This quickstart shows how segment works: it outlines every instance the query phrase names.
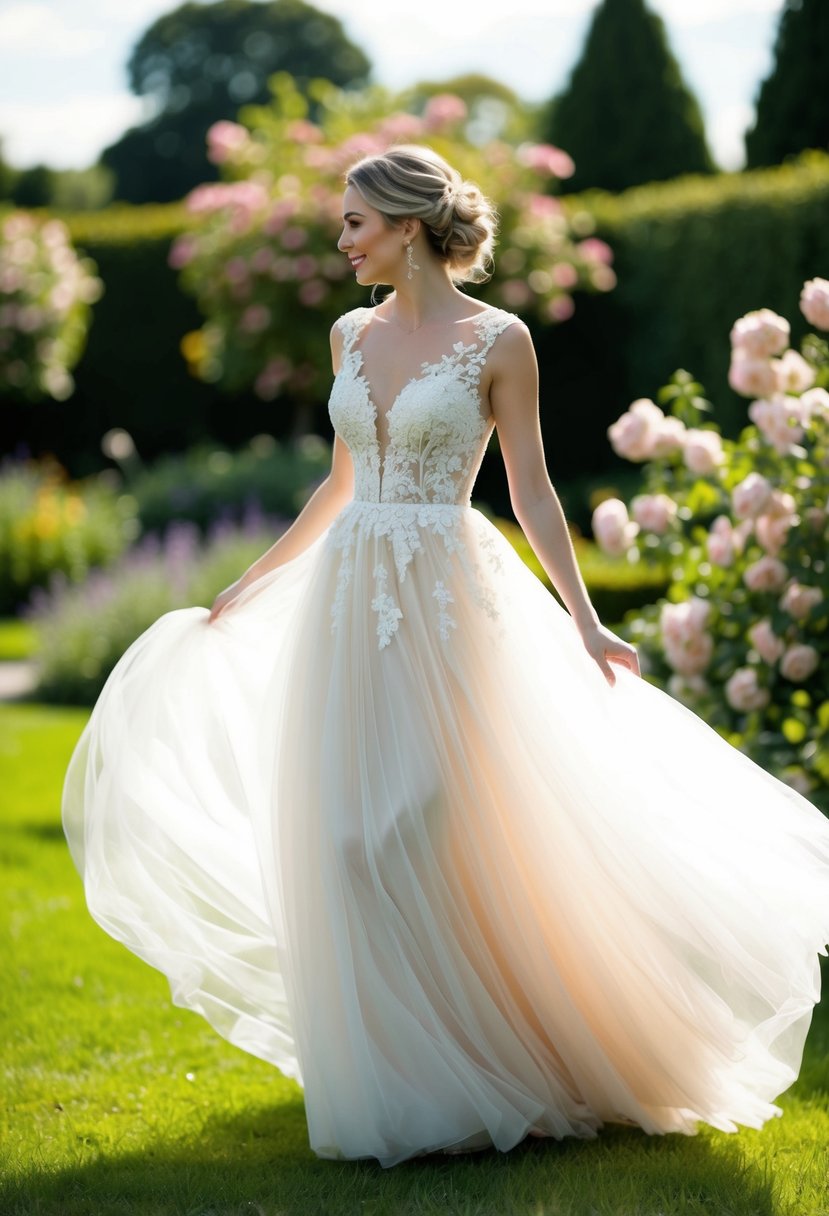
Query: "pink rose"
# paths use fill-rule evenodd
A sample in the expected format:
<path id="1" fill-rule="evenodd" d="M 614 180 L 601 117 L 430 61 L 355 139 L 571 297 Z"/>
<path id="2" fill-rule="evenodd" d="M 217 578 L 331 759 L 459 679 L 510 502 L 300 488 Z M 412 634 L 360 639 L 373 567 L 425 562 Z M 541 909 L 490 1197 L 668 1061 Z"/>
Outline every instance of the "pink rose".
<path id="1" fill-rule="evenodd" d="M 724 457 L 721 438 L 718 432 L 707 429 L 690 428 L 686 432 L 683 454 L 686 467 L 692 472 L 698 475 L 707 475 L 714 471 L 722 462 Z"/>
<path id="2" fill-rule="evenodd" d="M 733 353 L 728 376 L 729 385 L 739 394 L 748 397 L 762 397 L 769 396 L 777 390 L 778 383 L 772 363 L 769 359 L 753 358 L 738 350 Z"/>
<path id="3" fill-rule="evenodd" d="M 632 543 L 638 531 L 637 525 L 630 521 L 625 503 L 615 497 L 601 501 L 594 511 L 592 518 L 592 526 L 595 539 L 601 550 L 611 556 L 619 556 L 625 553 Z"/>
<path id="4" fill-rule="evenodd" d="M 244 149 L 249 139 L 249 133 L 247 129 L 239 124 L 224 119 L 213 124 L 207 131 L 207 157 L 215 164 L 220 164 L 232 159 Z"/>
<path id="5" fill-rule="evenodd" d="M 685 443 L 686 431 L 685 425 L 676 417 L 663 415 L 663 419 L 656 430 L 652 443 L 652 457 L 659 458 L 682 449 Z"/>
<path id="6" fill-rule="evenodd" d="M 608 265 L 613 261 L 613 253 L 611 247 L 601 239 L 594 237 L 590 237 L 578 242 L 577 247 L 585 260 L 602 263 Z"/>
<path id="7" fill-rule="evenodd" d="M 515 308 L 519 309 L 529 304 L 533 297 L 533 293 L 526 282 L 522 279 L 513 279 L 502 281 L 500 294 L 502 301 L 510 308 Z"/>
<path id="8" fill-rule="evenodd" d="M 761 309 L 747 313 L 732 326 L 730 338 L 733 349 L 744 351 L 750 358 L 765 358 L 782 353 L 789 343 L 790 329 L 789 322 L 769 309 Z"/>
<path id="9" fill-rule="evenodd" d="M 780 602 L 780 608 L 797 620 L 805 620 L 812 608 L 822 602 L 824 597 L 822 592 L 818 587 L 808 586 L 793 581 L 786 588 Z"/>
<path id="10" fill-rule="evenodd" d="M 663 644 L 667 662 L 676 673 L 686 676 L 698 675 L 707 668 L 712 658 L 714 647 L 713 639 L 709 633 L 704 632 L 691 635 L 681 642 L 670 642 L 666 639 Z"/>
<path id="11" fill-rule="evenodd" d="M 787 569 L 783 562 L 769 555 L 765 555 L 747 567 L 743 574 L 743 580 L 749 590 L 759 592 L 780 590 L 785 583 L 787 575 Z"/>
<path id="12" fill-rule="evenodd" d="M 773 631 L 770 622 L 766 617 L 753 624 L 748 633 L 749 640 L 764 662 L 771 665 L 777 662 L 785 649 L 784 643 Z"/>
<path id="13" fill-rule="evenodd" d="M 803 393 L 799 399 L 804 421 L 809 421 L 817 416 L 829 417 L 829 392 L 821 387 L 814 387 Z"/>
<path id="14" fill-rule="evenodd" d="M 770 499 L 772 488 L 771 483 L 759 473 L 752 472 L 737 485 L 732 492 L 732 503 L 735 515 L 741 519 L 754 517 L 761 513 Z"/>
<path id="15" fill-rule="evenodd" d="M 733 529 L 727 516 L 721 515 L 714 520 L 707 538 L 707 550 L 710 562 L 721 567 L 729 567 L 733 564 L 736 548 Z"/>
<path id="16" fill-rule="evenodd" d="M 816 278 L 806 282 L 803 287 L 800 299 L 800 309 L 809 324 L 823 330 L 829 330 L 829 280 L 821 278 Z"/>
<path id="17" fill-rule="evenodd" d="M 664 425 L 665 415 L 653 401 L 644 398 L 635 400 L 626 412 L 609 428 L 607 432 L 614 450 L 619 455 L 631 461 L 644 461 L 651 458 L 657 435 Z"/>
<path id="18" fill-rule="evenodd" d="M 520 162 L 526 165 L 538 173 L 562 179 L 571 177 L 575 170 L 575 165 L 572 159 L 566 152 L 551 144 L 525 144 L 518 148 L 518 158 Z"/>
<path id="19" fill-rule="evenodd" d="M 574 302 L 570 296 L 566 294 L 562 294 L 555 297 L 548 302 L 546 310 L 550 318 L 555 321 L 560 322 L 567 320 L 572 316 L 575 310 L 575 306 Z"/>
<path id="20" fill-rule="evenodd" d="M 793 350 L 787 350 L 781 358 L 773 360 L 771 364 L 776 381 L 777 392 L 798 394 L 812 387 L 816 377 L 815 371 L 807 361 L 797 352 Z M 762 391 L 759 395 L 765 395 Z"/>
<path id="21" fill-rule="evenodd" d="M 803 436 L 803 427 L 799 424 L 804 411 L 796 397 L 778 394 L 768 399 L 755 400 L 749 407 L 749 416 L 769 443 L 781 454 L 786 454 L 793 444 L 799 443 Z"/>
<path id="22" fill-rule="evenodd" d="M 425 107 L 423 117 L 425 128 L 430 131 L 439 131 L 461 122 L 467 117 L 468 111 L 465 102 L 455 94 L 447 93 L 433 95 L 428 101 Z"/>
<path id="23" fill-rule="evenodd" d="M 701 632 L 706 626 L 711 610 L 710 602 L 693 596 L 686 600 L 678 603 L 665 602 L 662 606 L 660 616 L 660 626 L 663 636 L 679 641 L 686 639 L 689 635 Z"/>
<path id="24" fill-rule="evenodd" d="M 762 687 L 759 683 L 756 671 L 748 666 L 736 670 L 725 684 L 726 699 L 731 707 L 739 712 L 747 712 L 764 708 L 769 703 L 770 697 L 768 689 Z"/>
<path id="25" fill-rule="evenodd" d="M 640 495 L 635 497 L 632 502 L 633 519 L 643 529 L 660 535 L 664 534 L 677 513 L 677 505 L 675 501 L 663 492 L 655 495 Z"/>
<path id="26" fill-rule="evenodd" d="M 559 287 L 565 289 L 572 289 L 578 282 L 579 275 L 575 267 L 570 262 L 560 262 L 552 267 L 551 274 L 554 284 Z"/>
<path id="27" fill-rule="evenodd" d="M 754 529 L 758 541 L 767 554 L 776 557 L 785 543 L 793 521 L 791 516 L 777 516 L 771 513 L 767 513 L 758 517 L 754 522 Z"/>
<path id="28" fill-rule="evenodd" d="M 818 668 L 820 661 L 819 653 L 815 648 L 807 644 L 795 643 L 787 648 L 780 661 L 780 672 L 788 680 L 799 683 L 808 679 Z"/>
<path id="29" fill-rule="evenodd" d="M 403 112 L 390 115 L 380 123 L 378 130 L 381 135 L 390 141 L 407 140 L 415 139 L 421 136 L 424 130 L 424 120 L 419 116 Z"/>
<path id="30" fill-rule="evenodd" d="M 243 311 L 239 321 L 239 328 L 242 332 L 254 335 L 262 332 L 269 326 L 271 319 L 271 310 L 263 304 L 252 304 Z"/>
<path id="31" fill-rule="evenodd" d="M 330 290 L 327 284 L 323 280 L 316 278 L 302 283 L 298 291 L 298 297 L 303 306 L 308 307 L 315 307 L 321 303 L 328 295 Z"/>
<path id="32" fill-rule="evenodd" d="M 786 491 L 774 490 L 771 495 L 765 512 L 774 518 L 790 518 L 796 513 L 796 502 L 792 495 Z"/>
<path id="33" fill-rule="evenodd" d="M 286 138 L 294 142 L 304 144 L 321 143 L 324 138 L 324 133 L 319 126 L 305 119 L 291 121 L 287 126 L 285 132 Z"/>

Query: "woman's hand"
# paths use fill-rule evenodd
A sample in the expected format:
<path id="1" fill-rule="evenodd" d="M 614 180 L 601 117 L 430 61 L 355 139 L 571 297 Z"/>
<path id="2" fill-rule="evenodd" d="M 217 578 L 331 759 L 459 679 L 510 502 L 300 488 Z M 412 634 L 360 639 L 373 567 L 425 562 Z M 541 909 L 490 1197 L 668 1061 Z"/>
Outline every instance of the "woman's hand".
<path id="1" fill-rule="evenodd" d="M 627 668 L 639 677 L 640 670 L 637 652 L 635 648 L 618 637 L 610 630 L 600 624 L 592 625 L 582 633 L 582 639 L 586 649 L 598 665 L 612 687 L 616 681 L 616 676 L 612 668 L 612 663 L 617 663 Z"/>
<path id="2" fill-rule="evenodd" d="M 208 619 L 208 624 L 213 623 L 218 617 L 237 597 L 242 589 L 238 581 L 218 594 L 212 606 Z"/>

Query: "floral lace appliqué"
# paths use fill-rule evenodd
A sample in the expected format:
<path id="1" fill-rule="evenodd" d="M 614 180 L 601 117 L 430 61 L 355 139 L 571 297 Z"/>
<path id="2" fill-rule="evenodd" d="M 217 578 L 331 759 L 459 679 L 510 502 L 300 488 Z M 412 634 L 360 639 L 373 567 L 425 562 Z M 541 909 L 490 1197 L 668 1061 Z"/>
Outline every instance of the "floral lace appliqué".
<path id="1" fill-rule="evenodd" d="M 421 374 L 409 380 L 385 414 L 388 436 L 387 449 L 382 452 L 378 435 L 378 416 L 357 340 L 372 316 L 372 309 L 356 309 L 339 320 L 343 343 L 341 367 L 332 390 L 329 411 L 336 433 L 348 445 L 354 465 L 354 500 L 340 514 L 330 528 L 328 542 L 342 551 L 331 610 L 332 632 L 342 621 L 360 547 L 371 542 L 376 556 L 372 570 L 376 590 L 371 607 L 376 613 L 380 649 L 388 645 L 399 629 L 403 613 L 388 588 L 389 572 L 379 543 L 384 541 L 399 585 L 405 580 L 410 564 L 424 548 L 424 534 L 442 539 L 447 573 L 454 568 L 462 572 L 475 600 L 489 617 L 496 618 L 498 611 L 484 573 L 466 550 L 461 523 L 493 423 L 481 414 L 480 380 L 488 352 L 499 334 L 517 319 L 511 314 L 491 308 L 468 320 L 475 341 L 459 341 L 439 361 L 423 364 Z M 455 602 L 447 576 L 434 581 L 438 632 L 444 641 L 457 626 L 448 606 Z M 501 560 L 494 549 L 480 554 L 493 564 Z"/>

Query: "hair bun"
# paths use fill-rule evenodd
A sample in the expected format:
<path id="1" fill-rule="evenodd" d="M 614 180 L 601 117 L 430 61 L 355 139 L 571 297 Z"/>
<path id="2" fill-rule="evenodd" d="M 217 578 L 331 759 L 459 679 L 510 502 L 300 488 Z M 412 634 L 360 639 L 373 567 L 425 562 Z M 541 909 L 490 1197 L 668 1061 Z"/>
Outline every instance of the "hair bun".
<path id="1" fill-rule="evenodd" d="M 384 154 L 364 158 L 347 172 L 346 181 L 357 188 L 369 204 L 384 215 L 391 224 L 404 217 L 415 217 L 421 219 L 431 245 L 440 258 L 448 263 L 454 282 L 484 281 L 490 277 L 497 222 L 496 210 L 474 182 L 466 180 L 440 156 L 430 148 L 417 145 L 395 146 Z"/>

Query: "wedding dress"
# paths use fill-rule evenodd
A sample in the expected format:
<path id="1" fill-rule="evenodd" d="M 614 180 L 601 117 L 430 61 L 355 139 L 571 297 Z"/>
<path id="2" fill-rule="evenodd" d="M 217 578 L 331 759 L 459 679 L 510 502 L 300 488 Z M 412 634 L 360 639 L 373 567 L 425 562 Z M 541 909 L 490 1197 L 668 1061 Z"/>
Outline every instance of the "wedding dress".
<path id="1" fill-rule="evenodd" d="M 469 498 L 493 423 L 484 416 L 478 388 L 488 351 L 514 317 L 492 308 L 458 325 L 459 342 L 410 381 L 382 413 L 364 374 L 360 341 L 373 310 L 360 308 L 342 318 L 343 356 L 330 401 L 331 422 L 353 454 L 355 496 L 310 548 L 253 583 L 212 625 L 203 606 L 166 613 L 129 648 L 109 678 L 71 760 L 64 790 L 63 821 L 92 915 L 108 932 L 169 977 L 174 1003 L 197 1011 L 230 1040 L 303 1084 L 311 1147 L 323 1158 L 375 1157 L 386 1167 L 427 1150 L 513 1146 L 529 1133 L 592 1138 L 606 1121 L 632 1123 L 651 1133 L 758 1127 L 781 1110 L 773 1102 L 795 1079 L 819 986 L 818 957 L 829 940 L 829 823 L 808 801 L 754 765 L 681 704 L 619 666 L 613 689 L 584 649 L 571 619 Z"/>

